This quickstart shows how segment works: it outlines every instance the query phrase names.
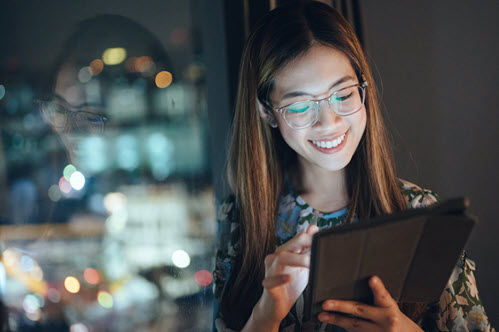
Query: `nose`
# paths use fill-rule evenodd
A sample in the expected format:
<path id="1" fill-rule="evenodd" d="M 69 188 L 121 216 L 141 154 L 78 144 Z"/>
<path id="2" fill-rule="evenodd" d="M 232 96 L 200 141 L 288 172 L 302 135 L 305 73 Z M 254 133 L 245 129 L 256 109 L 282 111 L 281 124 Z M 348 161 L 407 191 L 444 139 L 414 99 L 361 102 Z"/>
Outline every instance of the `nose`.
<path id="1" fill-rule="evenodd" d="M 340 116 L 334 112 L 334 111 L 330 106 L 327 100 L 323 100 L 319 102 L 319 109 L 318 120 L 315 126 L 319 126 L 328 128 L 331 127 L 337 127 L 337 123 L 342 121 L 341 120 L 341 116 Z"/>

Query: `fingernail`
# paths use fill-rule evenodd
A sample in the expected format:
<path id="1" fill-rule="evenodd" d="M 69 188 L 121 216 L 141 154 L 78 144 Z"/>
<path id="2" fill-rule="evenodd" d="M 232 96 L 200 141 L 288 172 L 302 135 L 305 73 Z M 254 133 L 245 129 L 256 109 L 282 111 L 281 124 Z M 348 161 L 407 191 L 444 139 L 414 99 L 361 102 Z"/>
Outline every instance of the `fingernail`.
<path id="1" fill-rule="evenodd" d="M 333 301 L 329 300 L 325 302 L 324 303 L 323 308 L 327 310 L 332 310 L 335 304 L 335 302 Z"/>

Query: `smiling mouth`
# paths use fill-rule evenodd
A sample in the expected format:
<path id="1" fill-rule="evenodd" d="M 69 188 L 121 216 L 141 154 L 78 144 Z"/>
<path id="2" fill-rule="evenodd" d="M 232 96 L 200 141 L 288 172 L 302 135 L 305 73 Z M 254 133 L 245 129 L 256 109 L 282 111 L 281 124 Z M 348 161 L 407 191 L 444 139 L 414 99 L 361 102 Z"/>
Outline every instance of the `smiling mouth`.
<path id="1" fill-rule="evenodd" d="M 342 143 L 346 136 L 346 133 L 344 133 L 344 134 L 337 138 L 333 140 L 319 141 L 314 141 L 316 140 L 310 141 L 316 146 L 322 148 L 326 148 L 328 149 L 336 147 Z"/>

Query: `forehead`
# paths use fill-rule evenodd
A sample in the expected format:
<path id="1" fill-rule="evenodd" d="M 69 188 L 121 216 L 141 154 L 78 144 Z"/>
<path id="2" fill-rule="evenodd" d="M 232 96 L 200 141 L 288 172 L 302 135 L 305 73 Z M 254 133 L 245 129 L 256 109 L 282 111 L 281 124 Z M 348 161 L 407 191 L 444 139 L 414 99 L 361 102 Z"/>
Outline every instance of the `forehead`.
<path id="1" fill-rule="evenodd" d="M 319 45 L 315 45 L 303 55 L 288 64 L 278 72 L 274 79 L 274 88 L 271 95 L 278 101 L 283 95 L 292 91 L 302 91 L 312 95 L 326 93 L 332 82 L 345 76 L 355 77 L 355 72 L 347 56 L 343 53 L 330 47 Z"/>

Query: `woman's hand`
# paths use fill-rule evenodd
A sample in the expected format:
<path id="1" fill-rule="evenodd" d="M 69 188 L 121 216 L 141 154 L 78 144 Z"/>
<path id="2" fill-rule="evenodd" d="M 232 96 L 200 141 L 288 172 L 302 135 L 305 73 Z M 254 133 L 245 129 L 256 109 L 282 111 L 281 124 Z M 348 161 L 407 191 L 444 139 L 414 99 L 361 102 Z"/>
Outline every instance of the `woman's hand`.
<path id="1" fill-rule="evenodd" d="M 304 290 L 308 282 L 309 269 L 310 263 L 310 253 L 309 249 L 312 243 L 312 236 L 319 230 L 317 226 L 313 225 L 308 228 L 306 233 L 300 233 L 286 243 L 276 249 L 274 253 L 265 257 L 265 277 L 262 284 L 264 288 L 263 294 L 253 310 L 254 318 L 260 321 L 266 322 L 270 325 L 278 327 L 280 323 L 288 313 L 300 295 Z"/>
<path id="2" fill-rule="evenodd" d="M 369 279 L 369 285 L 373 291 L 374 299 L 374 306 L 352 301 L 334 300 L 325 300 L 322 306 L 323 310 L 339 312 L 346 314 L 350 314 L 360 317 L 358 318 L 349 317 L 329 312 L 323 312 L 319 314 L 318 320 L 342 327 L 350 332 L 359 331 L 381 331 L 385 332 L 412 331 L 423 331 L 419 326 L 401 312 L 396 302 L 387 291 L 380 278 L 374 276 Z"/>

